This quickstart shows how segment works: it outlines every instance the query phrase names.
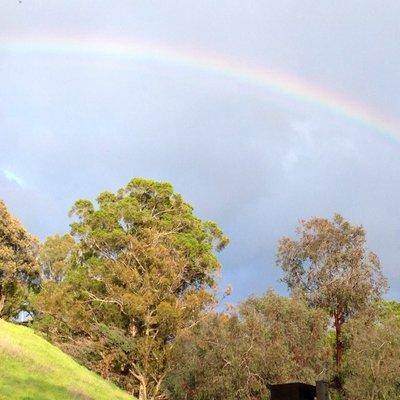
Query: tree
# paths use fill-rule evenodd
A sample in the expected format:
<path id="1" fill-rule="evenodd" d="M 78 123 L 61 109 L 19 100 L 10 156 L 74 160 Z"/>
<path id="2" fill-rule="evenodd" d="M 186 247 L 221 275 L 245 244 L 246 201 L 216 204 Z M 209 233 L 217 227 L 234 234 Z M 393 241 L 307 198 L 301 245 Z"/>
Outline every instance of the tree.
<path id="1" fill-rule="evenodd" d="M 37 280 L 38 274 L 38 270 L 36 261 L 38 244 L 36 239 L 26 231 L 19 221 L 12 216 L 8 211 L 3 201 L 0 200 L 0 318 L 11 319 L 17 316 L 19 312 L 27 308 L 27 300 L 29 288 L 32 288 Z"/>
<path id="2" fill-rule="evenodd" d="M 222 314 L 214 314 L 210 313 L 192 329 L 181 332 L 172 351 L 170 363 L 165 383 L 167 398 L 171 400 L 203 400 L 207 399 L 220 400 L 238 400 L 247 399 L 249 394 L 253 395 L 262 400 L 268 398 L 268 391 L 266 386 L 260 383 L 260 379 L 252 374 L 248 374 L 244 365 L 252 355 L 246 354 L 252 343 L 244 343 L 241 327 L 238 318 Z"/>
<path id="3" fill-rule="evenodd" d="M 373 253 L 366 250 L 365 229 L 361 226 L 356 226 L 351 224 L 339 215 L 335 215 L 332 220 L 320 218 L 313 218 L 307 221 L 302 221 L 297 229 L 298 240 L 285 237 L 279 243 L 277 263 L 282 269 L 285 275 L 284 280 L 293 294 L 303 296 L 311 305 L 324 308 L 333 319 L 336 337 L 335 354 L 337 373 L 341 370 L 344 348 L 342 337 L 342 330 L 343 324 L 373 301 L 379 300 L 387 285 L 386 280 L 382 274 L 378 257 Z M 338 388 L 340 388 L 339 374 L 336 379 Z"/>
<path id="4" fill-rule="evenodd" d="M 97 199 L 98 208 L 89 200 L 78 200 L 70 213 L 76 218 L 72 225 L 72 233 L 77 241 L 75 256 L 69 258 L 67 272 L 60 282 L 46 282 L 36 304 L 43 318 L 39 322 L 40 328 L 65 350 L 105 377 L 112 379 L 136 395 L 142 400 L 163 398 L 161 387 L 164 379 L 170 351 L 178 332 L 196 324 L 202 312 L 214 304 L 215 275 L 221 266 L 213 251 L 223 249 L 229 241 L 214 222 L 203 221 L 194 215 L 192 207 L 174 190 L 170 184 L 141 179 L 134 179 L 117 193 L 103 192 Z"/>
<path id="5" fill-rule="evenodd" d="M 221 314 L 211 314 L 192 330 L 181 333 L 174 348 L 169 372 L 166 381 L 166 387 L 171 400 L 203 400 L 207 399 L 220 400 L 236 400 L 269 399 L 268 385 L 300 380 L 314 383 L 316 379 L 328 377 L 331 357 L 331 349 L 327 336 L 328 317 L 324 311 L 310 308 L 303 301 L 279 296 L 271 291 L 260 297 L 252 297 L 240 304 L 238 313 L 233 315 Z"/>
<path id="6" fill-rule="evenodd" d="M 347 400 L 400 400 L 400 321 L 399 314 L 391 309 L 395 302 L 391 302 L 388 309 L 382 311 L 378 314 L 364 313 L 348 324 L 345 329 L 345 333 L 349 348 L 346 353 L 345 360 L 346 365 L 344 379 L 344 387 Z M 375 319 L 371 319 L 371 315 L 375 315 Z"/>
<path id="7" fill-rule="evenodd" d="M 268 291 L 263 297 L 251 297 L 243 302 L 240 306 L 240 317 L 243 321 L 244 332 L 251 332 L 260 346 L 256 353 L 261 354 L 262 347 L 269 348 L 262 357 L 264 364 L 263 368 L 272 370 L 270 365 L 276 365 L 276 375 L 271 374 L 268 379 L 268 383 L 284 383 L 290 381 L 301 381 L 313 383 L 318 379 L 326 379 L 330 377 L 331 365 L 331 348 L 327 333 L 328 329 L 329 317 L 325 311 L 319 308 L 313 308 L 301 299 L 282 297 L 272 291 Z"/>

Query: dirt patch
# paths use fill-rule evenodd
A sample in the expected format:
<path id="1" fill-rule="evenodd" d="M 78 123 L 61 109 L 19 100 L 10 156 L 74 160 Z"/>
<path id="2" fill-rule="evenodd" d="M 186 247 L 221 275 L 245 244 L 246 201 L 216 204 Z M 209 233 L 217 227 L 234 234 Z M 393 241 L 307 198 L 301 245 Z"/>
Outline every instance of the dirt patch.
<path id="1" fill-rule="evenodd" d="M 50 373 L 53 369 L 49 366 L 39 363 L 26 351 L 20 346 L 12 342 L 13 341 L 6 337 L 2 337 L 0 340 L 0 353 L 10 357 L 22 363 L 27 366 L 27 368 L 35 372 L 42 373 Z"/>
<path id="2" fill-rule="evenodd" d="M 19 346 L 12 342 L 9 338 L 5 337 L 1 337 L 3 338 L 0 338 L 0 352 L 11 356 L 19 360 L 22 360 L 26 358 L 26 352 Z"/>
<path id="3" fill-rule="evenodd" d="M 79 389 L 75 388 L 68 388 L 68 392 L 73 400 L 94 400 L 94 398 L 84 393 Z"/>

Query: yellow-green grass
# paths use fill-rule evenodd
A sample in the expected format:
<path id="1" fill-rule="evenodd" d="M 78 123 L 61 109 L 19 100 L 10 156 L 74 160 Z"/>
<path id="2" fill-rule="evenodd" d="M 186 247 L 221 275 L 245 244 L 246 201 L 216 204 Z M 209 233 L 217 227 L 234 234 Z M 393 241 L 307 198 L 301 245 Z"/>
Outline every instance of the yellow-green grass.
<path id="1" fill-rule="evenodd" d="M 29 328 L 8 323 L 0 319 L 0 400 L 129 400 L 133 400 L 130 396 L 113 385 L 80 365 L 60 350 L 37 335 Z"/>

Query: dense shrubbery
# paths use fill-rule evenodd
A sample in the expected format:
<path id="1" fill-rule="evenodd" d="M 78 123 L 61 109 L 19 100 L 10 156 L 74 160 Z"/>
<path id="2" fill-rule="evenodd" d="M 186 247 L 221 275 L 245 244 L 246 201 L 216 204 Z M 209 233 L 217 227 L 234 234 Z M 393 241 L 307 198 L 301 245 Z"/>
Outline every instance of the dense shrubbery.
<path id="1" fill-rule="evenodd" d="M 331 347 L 327 336 L 328 320 L 327 314 L 321 310 L 309 308 L 303 301 L 281 297 L 271 291 L 261 297 L 252 297 L 241 304 L 237 313 L 232 315 L 220 314 L 210 315 L 192 330 L 182 333 L 178 339 L 173 354 L 166 386 L 171 399 L 182 400 L 189 398 L 194 400 L 213 399 L 217 400 L 254 399 L 269 399 L 268 385 L 279 382 L 302 381 L 313 383 L 317 377 L 327 378 L 331 370 Z"/>
<path id="2" fill-rule="evenodd" d="M 285 238 L 280 241 L 277 260 L 290 291 L 290 297 L 282 297 L 273 292 L 243 301 L 237 308 L 225 313 L 216 313 L 216 274 L 221 267 L 213 251 L 223 249 L 229 241 L 216 224 L 196 217 L 191 206 L 168 184 L 140 179 L 135 179 L 116 193 L 105 192 L 99 195 L 96 205 L 87 200 L 78 200 L 72 210 L 73 219 L 71 234 L 50 237 L 38 248 L 37 243 L 0 203 L 0 313 L 2 318 L 13 319 L 21 310 L 30 311 L 35 328 L 82 363 L 144 400 L 192 400 L 268 399 L 268 384 L 292 381 L 313 382 L 317 379 L 330 379 L 335 397 L 350 400 L 373 400 L 400 399 L 400 305 L 395 302 L 384 303 L 381 297 L 386 288 L 378 257 L 366 249 L 364 228 L 353 225 L 337 214 L 332 220 L 316 218 L 300 223 L 297 239 Z"/>
<path id="3" fill-rule="evenodd" d="M 346 365 L 344 371 L 344 377 L 346 398 L 350 400 L 383 400 L 387 399 L 396 400 L 400 399 L 400 316 L 390 307 L 385 307 L 385 303 L 383 309 L 375 310 L 375 314 L 366 313 L 353 320 L 346 328 L 346 334 L 348 342 L 346 356 Z"/>

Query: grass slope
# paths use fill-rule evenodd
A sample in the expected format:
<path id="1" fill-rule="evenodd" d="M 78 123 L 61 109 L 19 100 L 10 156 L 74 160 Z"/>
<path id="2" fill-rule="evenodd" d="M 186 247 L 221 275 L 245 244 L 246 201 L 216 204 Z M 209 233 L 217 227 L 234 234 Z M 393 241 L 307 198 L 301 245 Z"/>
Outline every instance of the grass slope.
<path id="1" fill-rule="evenodd" d="M 41 338 L 28 328 L 8 323 L 0 319 L 0 400 L 127 400 L 133 398 L 113 385 L 81 366 L 60 350 Z"/>

